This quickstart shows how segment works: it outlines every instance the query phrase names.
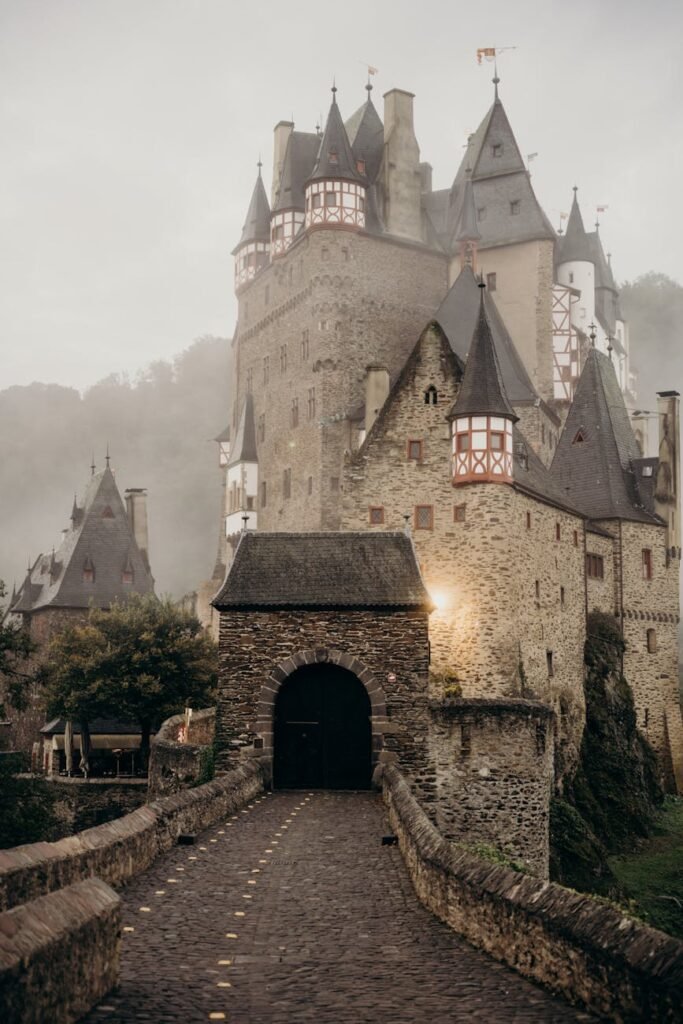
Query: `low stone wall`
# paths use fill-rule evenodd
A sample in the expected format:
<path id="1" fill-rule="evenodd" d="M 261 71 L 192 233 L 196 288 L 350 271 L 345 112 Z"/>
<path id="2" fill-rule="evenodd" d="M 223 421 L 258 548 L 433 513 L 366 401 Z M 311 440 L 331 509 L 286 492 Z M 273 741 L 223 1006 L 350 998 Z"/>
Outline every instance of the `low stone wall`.
<path id="1" fill-rule="evenodd" d="M 149 798 L 175 793 L 204 781 L 203 775 L 213 772 L 213 745 L 216 723 L 216 708 L 210 708 L 194 712 L 190 722 L 190 727 L 183 741 L 179 739 L 185 720 L 183 715 L 173 716 L 165 721 L 152 741 L 148 774 Z"/>
<path id="2" fill-rule="evenodd" d="M 42 783 L 56 797 L 54 809 L 63 830 L 61 834 L 65 836 L 106 823 L 132 811 L 146 802 L 147 794 L 147 779 L 116 780 L 110 779 L 49 776 Z"/>
<path id="3" fill-rule="evenodd" d="M 383 770 L 383 791 L 390 819 L 419 898 L 433 913 L 475 945 L 522 974 L 599 1015 L 618 1022 L 680 1022 L 683 1003 L 683 942 L 622 916 L 616 909 L 552 883 L 545 882 L 486 862 L 460 850 L 440 835 L 416 802 L 400 772 L 392 765 Z"/>
<path id="4" fill-rule="evenodd" d="M 174 846 L 180 833 L 196 833 L 212 825 L 223 816 L 241 807 L 263 789 L 263 768 L 258 760 L 252 760 L 205 785 L 156 800 L 121 818 L 54 843 L 37 843 L 0 851 L 0 910 L 7 909 L 95 875 L 114 886 L 119 886 L 151 865 L 160 854 Z"/>
<path id="5" fill-rule="evenodd" d="M 120 899 L 107 884 L 98 879 L 89 879 L 0 914 L 0 1019 L 8 1024 L 66 1024 L 79 1019 L 115 985 L 118 979 L 121 925 Z"/>

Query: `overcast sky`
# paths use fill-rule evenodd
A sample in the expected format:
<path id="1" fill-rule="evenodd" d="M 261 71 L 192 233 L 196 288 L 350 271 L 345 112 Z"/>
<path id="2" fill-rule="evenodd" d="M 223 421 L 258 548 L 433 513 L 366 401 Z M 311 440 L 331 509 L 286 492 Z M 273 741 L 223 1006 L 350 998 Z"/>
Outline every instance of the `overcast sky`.
<path id="1" fill-rule="evenodd" d="M 570 206 L 572 185 L 577 184 L 587 226 L 594 222 L 596 204 L 607 204 L 600 229 L 619 281 L 656 269 L 683 282 L 683 224 L 681 83 L 683 4 L 674 0 L 533 0 L 489 0 L 485 5 L 457 0 L 349 0 L 331 5 L 307 0 L 234 2 L 230 0 L 0 0 L 0 388 L 40 380 L 83 388 L 112 372 L 135 373 L 156 358 L 170 358 L 204 333 L 231 336 L 235 318 L 230 251 L 239 237 L 261 152 L 269 188 L 273 125 L 292 116 L 300 129 L 310 131 L 329 106 L 331 78 L 335 74 L 344 118 L 364 101 L 365 66 L 378 67 L 373 97 L 382 115 L 382 92 L 396 86 L 415 92 L 416 129 L 423 159 L 434 164 L 434 187 L 447 187 L 454 176 L 467 134 L 475 129 L 492 101 L 492 66 L 475 62 L 477 46 L 515 46 L 499 58 L 500 92 L 523 154 L 539 153 L 531 166 L 536 193 L 554 225 Z"/>

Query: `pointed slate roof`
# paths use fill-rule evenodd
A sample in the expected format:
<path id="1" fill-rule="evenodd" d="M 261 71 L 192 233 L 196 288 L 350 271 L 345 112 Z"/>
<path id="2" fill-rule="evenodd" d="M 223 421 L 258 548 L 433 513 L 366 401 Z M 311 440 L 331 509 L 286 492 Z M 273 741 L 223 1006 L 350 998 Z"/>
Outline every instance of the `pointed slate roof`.
<path id="1" fill-rule="evenodd" d="M 333 97 L 323 135 L 319 147 L 315 165 L 310 176 L 309 181 L 325 179 L 342 179 L 359 182 L 364 180 L 356 169 L 356 163 L 336 99 L 336 88 L 332 87 Z"/>
<path id="2" fill-rule="evenodd" d="M 108 466 L 104 471 L 91 477 L 84 498 L 79 507 L 81 514 L 64 533 L 59 549 L 48 555 L 41 555 L 34 564 L 11 611 L 31 612 L 47 607 L 87 608 L 92 603 L 95 607 L 106 608 L 116 599 L 124 600 L 131 592 L 143 594 L 154 593 L 154 580 L 135 540 L 127 513 L 111 470 Z M 123 585 L 122 574 L 127 567 L 133 571 L 133 582 Z M 83 568 L 90 568 L 94 574 L 93 582 L 86 584 L 83 579 Z"/>
<path id="3" fill-rule="evenodd" d="M 259 170 L 252 194 L 246 218 L 238 245 L 236 249 L 250 242 L 270 242 L 270 223 L 271 211 L 263 183 L 259 164 Z"/>
<path id="4" fill-rule="evenodd" d="M 455 242 L 471 240 L 477 240 L 482 238 L 478 226 L 471 173 L 467 178 L 464 187 L 462 200 L 456 221 L 454 235 Z"/>
<path id="5" fill-rule="evenodd" d="M 318 608 L 419 608 L 429 612 L 433 606 L 420 575 L 411 539 L 403 533 L 366 532 L 282 533 L 247 532 L 242 535 L 225 582 L 212 604 L 218 609 L 245 608 L 255 609 Z"/>
<path id="6" fill-rule="evenodd" d="M 289 209 L 304 210 L 305 206 L 304 186 L 314 166 L 320 144 L 320 136 L 315 133 L 292 131 L 288 139 L 282 169 L 273 207 L 273 213 Z"/>
<path id="7" fill-rule="evenodd" d="M 258 463 L 257 453 L 252 394 L 248 392 L 246 396 L 239 422 L 234 444 L 231 450 L 228 464 L 228 468 L 240 462 Z"/>
<path id="8" fill-rule="evenodd" d="M 585 229 L 577 197 L 577 190 L 575 186 L 573 200 L 565 234 L 557 238 L 557 246 L 556 263 L 560 263 L 577 261 L 594 262 L 595 253 L 589 236 Z"/>
<path id="9" fill-rule="evenodd" d="M 478 320 L 481 297 L 476 278 L 471 267 L 465 266 L 453 284 L 434 316 L 446 335 L 453 350 L 464 364 L 466 360 Z M 492 295 L 485 289 L 484 304 L 496 351 L 497 359 L 508 399 L 513 405 L 537 401 L 538 397 L 522 361 L 498 311 Z"/>
<path id="10" fill-rule="evenodd" d="M 499 366 L 494 342 L 486 313 L 483 294 L 482 294 L 477 324 L 471 343 L 461 387 L 450 414 L 452 416 L 478 415 L 482 414 L 510 417 L 514 422 L 518 419 L 508 399 Z M 480 286 L 482 293 L 485 286 Z"/>
<path id="11" fill-rule="evenodd" d="M 372 86 L 366 86 L 368 93 L 367 101 L 356 111 L 346 123 L 345 128 L 355 158 L 365 160 L 365 175 L 369 182 L 374 182 L 379 171 L 383 154 L 384 142 L 384 129 L 383 124 L 371 99 L 371 92 Z"/>
<path id="12" fill-rule="evenodd" d="M 555 233 L 537 199 L 501 99 L 497 97 L 476 131 L 471 137 L 451 189 L 449 203 L 449 231 L 451 242 L 455 241 L 455 229 L 462 204 L 468 169 L 471 169 L 475 209 L 484 212 L 478 218 L 477 222 L 481 238 L 479 248 L 483 248 L 535 239 L 555 239 Z M 515 214 L 511 213 L 512 203 L 517 204 Z"/>
<path id="13" fill-rule="evenodd" d="M 570 501 L 592 520 L 615 518 L 648 522 L 662 522 L 657 516 L 649 511 L 639 492 L 637 471 L 641 457 L 612 361 L 593 347 L 589 352 L 551 466 L 551 472 L 557 483 L 567 489 Z"/>

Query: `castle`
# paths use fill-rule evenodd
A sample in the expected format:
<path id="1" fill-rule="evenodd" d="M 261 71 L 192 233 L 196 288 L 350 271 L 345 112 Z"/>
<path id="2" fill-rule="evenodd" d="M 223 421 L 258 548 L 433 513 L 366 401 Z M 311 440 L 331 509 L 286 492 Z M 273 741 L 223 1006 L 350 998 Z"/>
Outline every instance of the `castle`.
<path id="1" fill-rule="evenodd" d="M 413 124 L 413 95 L 397 88 L 385 94 L 383 120 L 373 104 L 370 84 L 365 103 L 344 123 L 334 87 L 325 130 L 309 134 L 284 121 L 275 126 L 272 191 L 269 201 L 259 168 L 241 237 L 234 251 L 238 320 L 233 342 L 232 423 L 217 439 L 226 485 L 217 571 L 204 593 L 217 590 L 245 533 L 378 532 L 409 529 L 423 579 L 434 603 L 429 626 L 430 699 L 456 692 L 468 700 L 534 699 L 556 713 L 556 785 L 576 764 L 584 720 L 582 654 L 588 613 L 597 608 L 617 615 L 626 641 L 623 670 L 634 691 L 639 725 L 659 754 L 663 779 L 670 790 L 683 789 L 683 730 L 678 695 L 680 520 L 677 392 L 660 393 L 658 456 L 648 456 L 645 421 L 631 416 L 636 389 L 629 363 L 629 340 L 612 271 L 598 232 L 585 231 L 576 188 L 565 234 L 556 234 L 537 199 L 495 82 L 494 103 L 471 138 L 450 189 L 433 190 L 431 165 L 422 162 Z"/>

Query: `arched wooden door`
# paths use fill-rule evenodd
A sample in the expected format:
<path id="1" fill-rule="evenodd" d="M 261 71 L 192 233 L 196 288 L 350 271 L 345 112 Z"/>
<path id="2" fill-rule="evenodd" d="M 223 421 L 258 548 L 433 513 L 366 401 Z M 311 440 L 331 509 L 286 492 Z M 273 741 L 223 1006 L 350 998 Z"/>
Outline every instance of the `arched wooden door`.
<path id="1" fill-rule="evenodd" d="M 371 781 L 371 704 L 365 688 L 353 673 L 334 665 L 320 664 L 302 667 L 290 675 L 280 687 L 274 709 L 274 784 L 278 788 L 368 789 Z"/>

